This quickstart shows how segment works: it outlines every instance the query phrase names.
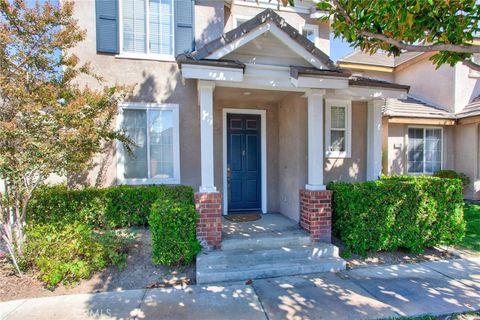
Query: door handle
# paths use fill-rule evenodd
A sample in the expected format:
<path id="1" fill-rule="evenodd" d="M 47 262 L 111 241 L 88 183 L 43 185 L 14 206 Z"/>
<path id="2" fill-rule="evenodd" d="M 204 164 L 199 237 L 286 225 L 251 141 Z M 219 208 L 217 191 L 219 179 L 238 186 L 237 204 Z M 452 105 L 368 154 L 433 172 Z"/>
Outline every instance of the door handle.
<path id="1" fill-rule="evenodd" d="M 227 179 L 228 183 L 230 183 L 231 175 L 231 171 L 230 167 L 227 167 Z"/>

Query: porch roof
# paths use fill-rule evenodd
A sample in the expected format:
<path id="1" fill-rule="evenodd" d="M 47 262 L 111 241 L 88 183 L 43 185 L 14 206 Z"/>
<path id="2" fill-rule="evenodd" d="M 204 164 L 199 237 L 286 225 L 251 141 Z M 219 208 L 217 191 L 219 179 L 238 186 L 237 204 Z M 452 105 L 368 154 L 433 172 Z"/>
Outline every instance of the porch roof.
<path id="1" fill-rule="evenodd" d="M 189 54 L 189 58 L 196 60 L 203 60 L 213 53 L 241 38 L 255 29 L 268 22 L 272 23 L 288 35 L 290 39 L 291 39 L 299 45 L 309 54 L 310 54 L 320 61 L 327 69 L 334 70 L 338 70 L 338 68 L 328 55 L 316 47 L 314 43 L 313 43 L 296 30 L 297 29 L 290 25 L 272 9 L 266 9 L 248 21 L 231 30 L 220 37 L 204 45 L 204 46 Z"/>

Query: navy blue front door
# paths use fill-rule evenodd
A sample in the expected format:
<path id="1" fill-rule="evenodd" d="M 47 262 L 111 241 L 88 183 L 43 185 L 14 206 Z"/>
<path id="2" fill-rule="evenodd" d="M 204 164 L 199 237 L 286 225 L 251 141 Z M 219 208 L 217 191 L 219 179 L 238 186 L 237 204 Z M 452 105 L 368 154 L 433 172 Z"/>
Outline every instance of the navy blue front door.
<path id="1" fill-rule="evenodd" d="M 227 114 L 227 170 L 228 192 L 228 211 L 259 211 L 261 207 L 261 125 L 260 115 L 251 115 Z"/>

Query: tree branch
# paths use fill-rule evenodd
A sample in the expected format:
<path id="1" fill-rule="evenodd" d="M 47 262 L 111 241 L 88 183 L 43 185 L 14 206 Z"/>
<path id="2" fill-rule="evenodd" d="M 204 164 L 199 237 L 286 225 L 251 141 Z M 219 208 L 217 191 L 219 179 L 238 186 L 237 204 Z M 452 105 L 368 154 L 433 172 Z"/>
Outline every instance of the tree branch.
<path id="1" fill-rule="evenodd" d="M 466 66 L 473 70 L 480 72 L 480 65 L 477 64 L 470 60 L 462 60 L 462 63 Z"/>
<path id="2" fill-rule="evenodd" d="M 375 33 L 370 31 L 364 30 L 359 30 L 357 34 L 371 38 L 379 40 L 397 47 L 403 50 L 417 52 L 426 52 L 447 51 L 461 53 L 480 53 L 480 45 L 467 45 L 445 44 L 417 45 L 408 44 L 400 40 L 392 38 L 380 33 Z M 354 20 L 347 11 L 340 3 L 339 0 L 332 0 L 332 2 L 336 8 L 339 13 L 345 18 L 348 24 L 353 24 Z"/>

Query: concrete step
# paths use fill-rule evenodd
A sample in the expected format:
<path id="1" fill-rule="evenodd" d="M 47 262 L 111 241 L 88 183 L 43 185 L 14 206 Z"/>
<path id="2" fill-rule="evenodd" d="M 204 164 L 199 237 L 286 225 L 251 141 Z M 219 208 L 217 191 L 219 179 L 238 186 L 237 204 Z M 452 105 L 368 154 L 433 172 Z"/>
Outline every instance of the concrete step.
<path id="1" fill-rule="evenodd" d="M 197 268 L 208 270 L 215 268 L 219 268 L 238 265 L 248 265 L 270 263 L 273 261 L 291 261 L 299 259 L 303 259 L 316 260 L 329 257 L 338 258 L 339 251 L 337 247 L 331 244 L 320 243 L 308 245 L 282 246 L 277 248 L 265 249 L 261 249 L 254 248 L 239 250 L 221 250 L 209 252 L 203 252 L 198 255 L 197 260 Z"/>
<path id="2" fill-rule="evenodd" d="M 243 281 L 251 279 L 257 279 L 304 274 L 326 272 L 334 272 L 346 269 L 346 264 L 344 260 L 340 258 L 330 257 L 315 259 L 293 259 L 285 261 L 272 261 L 269 263 L 255 263 L 223 266 L 218 268 L 212 266 L 212 269 L 199 268 L 197 264 L 197 273 L 196 280 L 198 284 L 202 284 L 219 282 L 238 281 Z"/>
<path id="3" fill-rule="evenodd" d="M 277 248 L 304 245 L 309 245 L 311 242 L 309 234 L 301 229 L 275 233 L 263 233 L 253 234 L 246 236 L 241 235 L 227 236 L 223 238 L 221 246 L 223 251 L 232 250 L 239 250 L 260 249 Z"/>

